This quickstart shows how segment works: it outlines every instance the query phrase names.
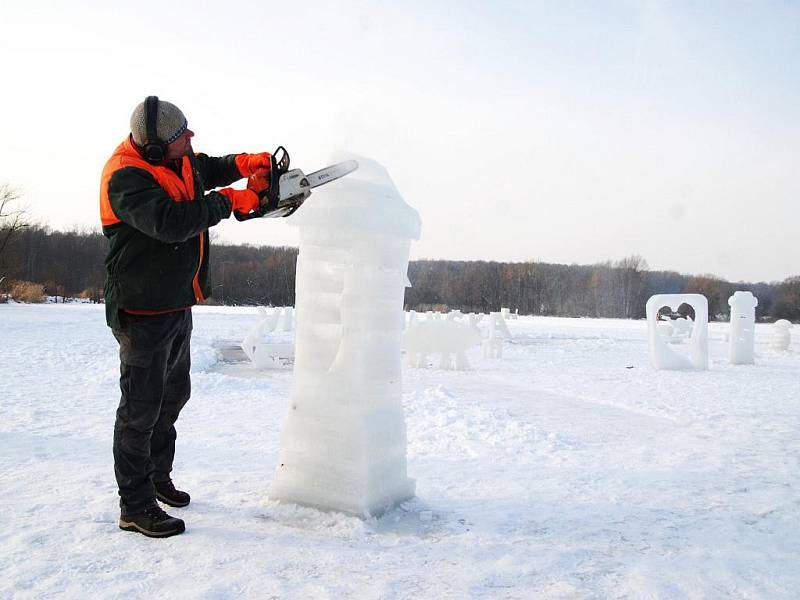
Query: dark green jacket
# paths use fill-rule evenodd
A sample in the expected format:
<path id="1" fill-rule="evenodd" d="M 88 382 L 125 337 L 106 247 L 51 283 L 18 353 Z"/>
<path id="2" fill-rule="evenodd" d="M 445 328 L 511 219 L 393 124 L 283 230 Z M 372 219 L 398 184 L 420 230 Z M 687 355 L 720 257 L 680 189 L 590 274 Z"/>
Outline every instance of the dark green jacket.
<path id="1" fill-rule="evenodd" d="M 164 311 L 187 308 L 212 295 L 208 283 L 209 259 L 209 242 L 208 229 L 230 215 L 232 203 L 222 194 L 206 190 L 228 185 L 242 177 L 233 155 L 216 158 L 202 154 L 186 157 L 170 166 L 150 164 L 143 160 L 129 138 L 119 146 L 107 163 L 102 176 L 100 200 L 103 232 L 109 241 L 109 251 L 105 261 L 106 273 L 105 291 L 106 319 L 109 327 L 120 329 L 119 310 Z"/>

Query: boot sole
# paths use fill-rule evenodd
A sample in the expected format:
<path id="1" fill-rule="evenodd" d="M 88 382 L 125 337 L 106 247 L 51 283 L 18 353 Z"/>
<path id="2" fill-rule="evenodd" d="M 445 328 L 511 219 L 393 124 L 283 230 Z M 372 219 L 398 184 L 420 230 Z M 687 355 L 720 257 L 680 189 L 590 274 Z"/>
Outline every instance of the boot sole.
<path id="1" fill-rule="evenodd" d="M 156 491 L 156 498 L 160 501 L 172 507 L 181 508 L 187 506 L 191 501 L 187 501 L 183 503 L 176 502 L 167 498 Z"/>
<path id="2" fill-rule="evenodd" d="M 147 537 L 156 538 L 164 538 L 180 534 L 185 531 L 185 526 L 183 524 L 174 530 L 162 531 L 153 531 L 142 527 L 131 521 L 126 521 L 121 518 L 119 521 L 119 527 L 121 530 L 141 533 Z"/>

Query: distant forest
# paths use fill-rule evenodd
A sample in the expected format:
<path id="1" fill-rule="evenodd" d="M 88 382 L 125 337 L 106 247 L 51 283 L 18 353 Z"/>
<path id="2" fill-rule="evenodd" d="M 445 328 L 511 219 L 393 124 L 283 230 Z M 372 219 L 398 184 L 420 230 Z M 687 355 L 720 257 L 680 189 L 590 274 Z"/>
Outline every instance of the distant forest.
<path id="1" fill-rule="evenodd" d="M 674 272 L 648 270 L 645 259 L 634 255 L 615 262 L 608 261 L 591 265 L 565 265 L 532 261 L 510 263 L 479 261 L 424 260 L 410 262 L 408 275 L 413 286 L 405 291 L 405 308 L 419 311 L 459 309 L 463 312 L 488 312 L 507 307 L 522 314 L 579 317 L 643 318 L 647 298 L 654 293 L 701 293 L 709 299 L 709 318 L 719 320 L 728 318 L 728 298 L 735 290 L 749 290 L 758 298 L 757 317 L 761 320 L 787 319 L 800 321 L 800 276 L 773 283 L 732 283 L 711 275 L 687 275 Z M 101 302 L 104 276 L 103 262 L 108 243 L 102 234 L 92 231 L 53 231 L 44 226 L 29 225 L 18 229 L 0 245 L 0 293 L 6 292 L 14 281 L 27 281 L 43 285 L 47 295 L 63 297 L 83 296 Z M 290 247 L 259 247 L 211 243 L 211 267 L 212 303 L 231 305 L 262 305 L 285 306 L 294 304 L 295 266 L 298 250 Z"/>

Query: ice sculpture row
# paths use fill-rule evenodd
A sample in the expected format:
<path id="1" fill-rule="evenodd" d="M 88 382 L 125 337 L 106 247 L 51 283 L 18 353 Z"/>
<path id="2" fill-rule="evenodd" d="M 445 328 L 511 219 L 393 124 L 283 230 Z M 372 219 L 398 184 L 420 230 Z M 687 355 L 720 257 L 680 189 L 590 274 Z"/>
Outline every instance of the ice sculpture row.
<path id="1" fill-rule="evenodd" d="M 659 294 L 651 297 L 646 304 L 649 355 L 652 366 L 657 369 L 669 370 L 686 369 L 708 369 L 708 303 L 706 298 L 699 294 Z M 759 302 L 750 291 L 737 291 L 727 300 L 730 308 L 729 360 L 730 364 L 754 364 L 754 352 L 755 309 Z M 661 308 L 668 307 L 674 314 L 684 303 L 693 309 L 695 316 L 691 330 L 688 354 L 679 352 L 668 343 L 660 331 L 665 329 L 670 336 L 674 333 L 674 326 L 658 320 Z M 790 342 L 789 322 L 782 320 L 776 322 L 772 345 L 776 350 L 787 350 Z M 691 323 L 688 318 L 682 322 Z"/>
<path id="2" fill-rule="evenodd" d="M 281 432 L 279 462 L 268 494 L 273 499 L 364 516 L 376 516 L 414 494 L 415 484 L 407 475 L 407 435 L 402 406 L 401 347 L 406 350 L 408 360 L 419 365 L 438 343 L 444 368 L 466 368 L 466 346 L 476 343 L 477 317 L 469 316 L 463 324 L 459 314 L 418 322 L 412 313 L 407 329 L 402 310 L 411 240 L 420 238 L 419 214 L 404 202 L 385 169 L 371 161 L 359 159 L 360 170 L 315 194 L 289 222 L 299 228 L 300 243 L 296 275 L 296 305 L 295 362 L 290 401 Z M 646 302 L 650 357 L 654 367 L 668 369 L 708 369 L 708 302 L 699 294 L 655 295 Z M 749 292 L 737 292 L 731 299 L 731 362 L 752 362 L 755 300 Z M 658 333 L 658 311 L 665 305 L 676 311 L 685 302 L 695 310 L 688 355 L 677 353 Z M 510 337 L 504 318 L 514 318 L 507 310 L 490 314 L 490 325 L 483 346 L 484 356 L 501 357 L 503 339 Z M 247 345 L 254 355 L 258 345 L 253 341 L 278 323 L 276 317 L 265 313 L 263 322 Z"/>

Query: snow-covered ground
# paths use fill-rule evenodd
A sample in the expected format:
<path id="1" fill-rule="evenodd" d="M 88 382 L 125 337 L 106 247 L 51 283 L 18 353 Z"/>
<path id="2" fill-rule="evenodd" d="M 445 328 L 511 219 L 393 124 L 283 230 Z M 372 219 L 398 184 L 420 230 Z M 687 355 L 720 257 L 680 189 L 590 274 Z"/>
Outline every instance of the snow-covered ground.
<path id="1" fill-rule="evenodd" d="M 579 319 L 523 318 L 508 323 L 514 337 L 501 361 L 484 360 L 478 347 L 470 352 L 471 371 L 406 370 L 404 395 L 409 439 L 409 474 L 417 480 L 417 498 L 377 520 L 366 520 L 270 502 L 266 493 L 276 465 L 280 430 L 292 378 L 291 369 L 257 373 L 243 366 L 220 364 L 216 347 L 228 340 L 241 339 L 257 320 L 255 309 L 195 308 L 193 395 L 180 420 L 174 480 L 193 495 L 190 507 L 169 510 L 187 521 L 187 533 L 161 541 L 120 531 L 111 452 L 112 429 L 118 397 L 117 345 L 104 323 L 101 306 L 77 305 L 0 305 L 0 598 L 433 598 L 798 598 L 800 581 L 800 341 L 783 354 L 769 350 L 770 326 L 756 326 L 757 365 L 732 367 L 726 363 L 725 324 L 710 325 L 711 370 L 704 372 L 659 372 L 648 366 L 645 322 Z"/>

